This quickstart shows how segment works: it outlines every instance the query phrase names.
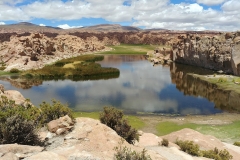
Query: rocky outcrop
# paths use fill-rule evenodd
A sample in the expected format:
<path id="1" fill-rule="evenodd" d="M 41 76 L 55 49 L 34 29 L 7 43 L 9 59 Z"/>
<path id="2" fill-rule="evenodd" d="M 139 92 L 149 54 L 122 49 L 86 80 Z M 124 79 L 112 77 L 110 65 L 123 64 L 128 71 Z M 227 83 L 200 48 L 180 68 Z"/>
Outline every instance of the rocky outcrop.
<path id="1" fill-rule="evenodd" d="M 168 135 L 162 137 L 165 138 L 174 143 L 176 140 L 177 139 L 185 141 L 186 140 L 192 141 L 197 144 L 199 145 L 201 150 L 214 150 L 215 147 L 221 150 L 227 149 L 232 157 L 233 155 L 233 160 L 238 160 L 240 155 L 240 153 L 235 151 L 232 149 L 227 148 L 227 146 L 219 140 L 213 136 L 208 135 L 204 135 L 198 132 L 191 129 L 186 128 L 179 131 L 171 133 Z"/>
<path id="2" fill-rule="evenodd" d="M 50 121 L 47 125 L 48 130 L 52 133 L 56 133 L 58 135 L 64 134 L 73 128 L 74 123 L 72 119 L 67 115 L 63 117 L 61 117 L 58 119 Z"/>
<path id="3" fill-rule="evenodd" d="M 17 159 L 32 160 L 62 160 L 83 159 L 112 160 L 116 152 L 113 148 L 120 145 L 125 146 L 133 151 L 140 152 L 145 148 L 147 152 L 146 154 L 150 155 L 153 160 L 182 159 L 203 160 L 207 158 L 199 157 L 193 157 L 179 150 L 179 147 L 175 144 L 176 138 L 183 140 L 192 140 L 196 143 L 200 145 L 201 149 L 212 149 L 216 147 L 220 149 L 227 149 L 233 156 L 233 160 L 237 160 L 240 156 L 240 152 L 235 150 L 232 145 L 223 143 L 214 137 L 205 135 L 190 129 L 185 129 L 170 134 L 162 137 L 159 137 L 153 134 L 149 133 L 139 132 L 141 134 L 139 142 L 134 145 L 129 145 L 126 141 L 122 141 L 115 131 L 105 125 L 100 123 L 100 121 L 87 118 L 77 118 L 74 127 L 72 131 L 64 135 L 54 135 L 49 132 L 46 134 L 48 138 L 48 144 L 45 148 L 41 147 L 33 146 L 28 146 L 13 144 L 0 145 L 0 159 L 4 159 L 13 160 Z M 159 142 L 161 142 L 163 138 L 167 138 L 170 142 L 168 147 L 159 146 Z M 52 134 L 52 136 L 48 135 Z"/>
<path id="4" fill-rule="evenodd" d="M 153 51 L 149 51 L 147 54 L 148 60 L 149 60 L 154 64 L 164 64 L 172 62 L 172 57 L 173 53 L 171 48 L 167 48 L 163 47 L 161 48 L 159 47 L 157 48 Z"/>
<path id="5" fill-rule="evenodd" d="M 15 36 L 11 36 L 10 41 L 6 41 L 0 44 L 0 52 L 1 60 L 2 64 L 6 65 L 6 69 L 7 71 L 13 68 L 16 68 L 22 70 L 42 68 L 45 65 L 56 61 L 64 58 L 68 58 L 83 54 L 89 52 L 104 50 L 105 48 L 102 42 L 100 42 L 97 38 L 92 36 L 88 37 L 84 40 L 78 37 L 70 35 L 59 35 L 53 38 L 50 38 L 42 34 L 36 33 L 29 36 L 20 36 L 22 37 Z"/>
<path id="6" fill-rule="evenodd" d="M 240 32 L 236 32 L 234 33 L 220 33 L 214 36 L 203 36 L 196 34 L 189 34 L 178 36 L 178 39 L 172 42 L 173 54 L 173 61 L 174 61 L 186 64 L 193 65 L 210 69 L 215 70 L 222 70 L 223 72 L 238 75 L 240 75 Z"/>
<path id="7" fill-rule="evenodd" d="M 2 98 L 5 97 L 9 100 L 11 100 L 15 101 L 15 104 L 25 106 L 25 107 L 29 105 L 32 105 L 31 102 L 26 101 L 26 100 L 22 94 L 18 91 L 14 90 L 5 90 L 3 85 L 1 83 L 0 85 L 0 101 L 2 101 Z"/>
<path id="8" fill-rule="evenodd" d="M 172 64 L 170 67 L 171 71 L 171 75 L 172 83 L 175 83 L 178 90 L 184 93 L 184 95 L 189 95 L 199 97 L 204 97 L 208 99 L 209 101 L 214 102 L 216 108 L 225 111 L 232 113 L 240 113 L 240 106 L 239 108 L 240 100 L 240 93 L 233 90 L 228 90 L 220 88 L 215 84 L 209 82 L 198 77 L 191 73 L 193 73 L 198 74 L 207 73 L 206 71 L 202 72 L 201 70 L 197 70 L 197 67 L 190 67 L 185 65 L 177 64 Z M 233 88 L 239 88 L 239 85 L 233 84 Z M 226 74 L 226 78 L 230 77 Z M 210 72 L 208 73 L 212 74 L 214 73 Z"/>
<path id="9" fill-rule="evenodd" d="M 9 144 L 5 145 L 0 145 L 0 159 L 3 160 L 3 159 L 10 160 L 17 160 L 22 159 L 26 157 L 29 157 L 42 152 L 44 149 L 43 147 L 35 146 L 20 145 L 16 144 Z"/>

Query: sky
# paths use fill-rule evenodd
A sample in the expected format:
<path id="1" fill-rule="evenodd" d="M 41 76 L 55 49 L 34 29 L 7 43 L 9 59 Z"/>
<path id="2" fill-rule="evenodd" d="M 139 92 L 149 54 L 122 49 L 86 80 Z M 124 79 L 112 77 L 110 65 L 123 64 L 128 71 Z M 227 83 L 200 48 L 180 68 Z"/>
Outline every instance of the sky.
<path id="1" fill-rule="evenodd" d="M 119 24 L 125 26 L 135 26 L 143 29 L 158 28 L 162 28 L 172 30 L 194 30 L 198 31 L 203 30 L 234 31 L 240 30 L 240 0 L 0 0 L 0 25 L 12 24 L 22 22 L 29 22 L 37 25 L 59 27 L 65 29 L 102 24 Z"/>

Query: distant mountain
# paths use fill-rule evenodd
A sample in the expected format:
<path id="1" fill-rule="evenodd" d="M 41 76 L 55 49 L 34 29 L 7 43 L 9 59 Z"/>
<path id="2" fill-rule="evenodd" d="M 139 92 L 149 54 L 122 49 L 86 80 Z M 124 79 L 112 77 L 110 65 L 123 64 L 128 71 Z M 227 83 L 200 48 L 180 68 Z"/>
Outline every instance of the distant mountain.
<path id="1" fill-rule="evenodd" d="M 46 26 L 41 26 L 27 22 L 20 22 L 20 23 L 5 25 L 0 25 L 0 32 L 15 32 L 19 33 L 26 32 L 49 32 L 56 33 L 60 31 L 58 30 L 64 30 L 58 27 Z"/>
<path id="2" fill-rule="evenodd" d="M 168 31 L 168 29 L 158 28 L 154 28 L 150 29 L 144 29 L 144 31 Z"/>
<path id="3" fill-rule="evenodd" d="M 129 26 L 122 26 L 118 24 L 103 24 L 91 26 L 88 26 L 79 28 L 67 29 L 63 29 L 58 27 L 46 26 L 41 26 L 27 22 L 21 22 L 19 23 L 7 25 L 0 25 L 0 33 L 3 32 L 10 32 L 8 33 L 15 32 L 19 33 L 26 32 L 43 32 L 60 33 L 79 32 L 134 32 L 143 31 L 143 30 L 137 27 Z"/>
<path id="4" fill-rule="evenodd" d="M 129 26 L 122 26 L 118 24 L 101 24 L 99 25 L 89 26 L 80 28 L 77 30 L 90 31 L 94 31 L 109 32 L 121 32 L 136 31 L 141 31 L 141 29 L 137 27 Z"/>

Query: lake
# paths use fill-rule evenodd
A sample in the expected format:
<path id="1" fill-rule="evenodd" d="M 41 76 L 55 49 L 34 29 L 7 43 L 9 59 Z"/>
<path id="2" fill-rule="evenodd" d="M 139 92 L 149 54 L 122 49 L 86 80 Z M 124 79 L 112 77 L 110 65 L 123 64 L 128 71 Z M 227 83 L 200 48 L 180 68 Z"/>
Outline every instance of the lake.
<path id="1" fill-rule="evenodd" d="M 41 81 L 27 82 L 16 77 L 1 77 L 0 83 L 3 84 L 6 90 L 12 89 L 20 91 L 25 98 L 29 98 L 34 105 L 38 106 L 43 101 L 50 102 L 53 98 L 64 103 L 68 103 L 71 108 L 77 111 L 101 111 L 104 106 L 113 106 L 123 110 L 127 113 L 133 114 L 140 113 L 176 114 L 182 115 L 195 114 L 213 114 L 225 111 L 216 107 L 216 103 L 210 101 L 202 94 L 198 94 L 198 90 L 195 89 L 193 93 L 185 91 L 184 87 L 192 82 L 183 79 L 184 75 L 190 68 L 191 72 L 204 74 L 212 72 L 212 71 L 191 67 L 193 66 L 178 65 L 174 63 L 166 66 L 160 65 L 154 66 L 141 55 L 105 55 L 103 61 L 99 62 L 102 66 L 118 68 L 120 71 L 120 75 L 118 78 L 97 80 L 77 81 L 66 80 L 52 81 Z M 198 83 L 197 85 L 203 85 Z M 204 87 L 198 86 L 200 88 Z"/>

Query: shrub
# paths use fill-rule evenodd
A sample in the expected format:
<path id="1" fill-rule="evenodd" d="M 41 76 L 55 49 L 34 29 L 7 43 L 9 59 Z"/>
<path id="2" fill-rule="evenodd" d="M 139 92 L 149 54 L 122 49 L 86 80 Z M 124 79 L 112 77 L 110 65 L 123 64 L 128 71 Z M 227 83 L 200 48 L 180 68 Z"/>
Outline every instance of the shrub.
<path id="1" fill-rule="evenodd" d="M 52 104 L 50 104 L 46 102 L 42 102 L 42 104 L 40 104 L 40 108 L 42 116 L 42 123 L 44 124 L 56 119 L 57 119 L 63 116 L 67 115 L 71 118 L 73 119 L 73 115 L 72 111 L 68 106 L 68 105 L 61 104 L 59 101 L 53 100 L 52 99 Z"/>
<path id="2" fill-rule="evenodd" d="M 203 157 L 210 158 L 216 160 L 229 160 L 233 158 L 226 149 L 222 150 L 219 151 L 217 148 L 214 148 L 214 150 L 202 151 L 201 152 Z"/>
<path id="3" fill-rule="evenodd" d="M 115 129 L 115 128 L 118 124 L 119 123 L 120 123 L 122 119 L 124 114 L 123 113 L 123 112 L 113 107 L 104 107 L 104 111 L 100 113 L 100 121 L 104 124 L 105 124 L 109 127 L 113 129 Z"/>
<path id="4" fill-rule="evenodd" d="M 162 141 L 161 140 L 161 145 L 167 147 L 168 147 L 169 143 L 170 142 L 166 139 L 164 137 Z"/>
<path id="5" fill-rule="evenodd" d="M 214 148 L 214 150 L 200 151 L 199 149 L 199 145 L 193 143 L 193 141 L 185 141 L 177 140 L 176 143 L 181 149 L 183 151 L 191 155 L 196 156 L 204 156 L 202 157 L 210 158 L 216 160 L 229 160 L 233 158 L 226 149 L 222 150 L 219 151 L 217 148 Z"/>
<path id="6" fill-rule="evenodd" d="M 218 152 L 219 152 L 217 148 L 214 148 L 214 150 L 201 151 L 202 156 L 207 158 L 216 159 L 214 160 L 218 159 L 217 160 L 221 158 L 219 157 Z"/>
<path id="7" fill-rule="evenodd" d="M 232 145 L 239 146 L 240 148 L 240 142 L 234 142 L 234 144 Z"/>
<path id="8" fill-rule="evenodd" d="M 1 66 L 0 69 L 1 70 L 5 70 L 7 68 L 5 66 Z"/>
<path id="9" fill-rule="evenodd" d="M 151 160 L 151 157 L 150 156 L 146 154 L 146 150 L 144 149 L 139 153 L 140 152 L 132 151 L 129 147 L 128 149 L 125 145 L 124 148 L 122 145 L 123 141 L 120 145 L 120 146 L 114 148 L 116 152 L 116 154 L 114 156 L 115 159 L 118 160 Z"/>
<path id="10" fill-rule="evenodd" d="M 43 145 L 43 143 L 38 136 L 37 132 L 36 131 L 36 126 L 33 121 L 31 121 L 27 120 L 19 115 L 15 115 L 8 118 L 7 118 L 5 122 L 0 124 L 0 144 L 12 144 L 16 143 L 24 145 Z"/>
<path id="11" fill-rule="evenodd" d="M 176 143 L 180 148 L 181 150 L 191 155 L 196 156 L 200 156 L 199 145 L 193 143 L 193 141 L 187 141 L 177 140 Z"/>
<path id="12" fill-rule="evenodd" d="M 7 119 L 8 117 L 12 117 L 13 116 L 18 115 L 27 120 L 33 121 L 36 124 L 34 125 L 38 125 L 41 118 L 41 114 L 39 109 L 38 108 L 31 105 L 27 103 L 25 106 L 20 105 L 16 105 L 14 101 L 10 100 L 8 100 L 5 96 L 1 96 L 0 107 L 0 123 L 4 123 Z M 28 101 L 27 99 L 26 102 Z"/>
<path id="13" fill-rule="evenodd" d="M 137 139 L 138 142 L 139 138 L 139 135 L 136 129 L 133 128 L 129 125 L 127 120 L 125 119 L 123 119 L 123 112 L 113 107 L 104 107 L 104 111 L 100 113 L 100 119 L 101 123 L 105 124 L 109 127 L 116 131 L 118 135 L 125 139 L 128 143 L 133 144 L 134 144 Z"/>
<path id="14" fill-rule="evenodd" d="M 218 154 L 221 159 L 219 160 L 229 160 L 233 158 L 233 156 L 229 154 L 229 153 L 225 148 L 224 150 L 220 150 L 220 152 Z"/>
<path id="15" fill-rule="evenodd" d="M 220 77 L 218 80 L 219 83 L 222 83 L 227 82 L 227 78 L 223 77 Z"/>
<path id="16" fill-rule="evenodd" d="M 19 73 L 21 71 L 16 68 L 12 68 L 10 71 L 10 73 Z"/>

